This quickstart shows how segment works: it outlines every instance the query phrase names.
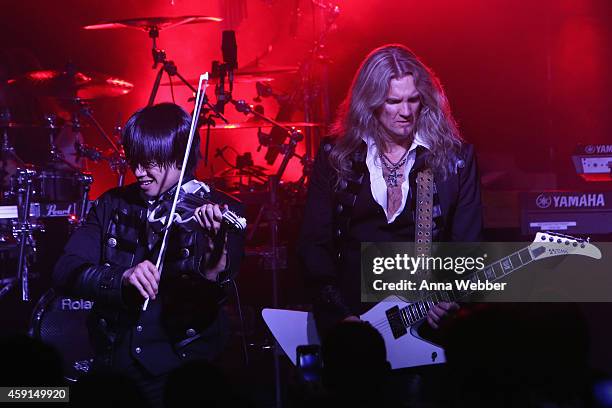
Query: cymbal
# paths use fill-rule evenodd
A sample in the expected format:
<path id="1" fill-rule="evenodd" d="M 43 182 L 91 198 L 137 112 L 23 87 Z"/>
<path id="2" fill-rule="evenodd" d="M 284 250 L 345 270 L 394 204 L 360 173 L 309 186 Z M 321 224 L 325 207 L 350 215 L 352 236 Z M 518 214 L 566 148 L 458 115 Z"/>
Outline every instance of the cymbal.
<path id="1" fill-rule="evenodd" d="M 264 128 L 270 128 L 275 126 L 268 122 L 262 121 L 247 121 L 249 122 L 232 123 L 226 124 L 222 124 L 215 127 L 211 127 L 211 130 L 226 130 L 241 129 Z M 284 127 L 297 127 L 295 128 L 304 127 L 321 127 L 324 125 L 320 123 L 306 122 L 281 122 L 280 125 Z"/>
<path id="2" fill-rule="evenodd" d="M 298 66 L 284 66 L 264 65 L 260 65 L 258 59 L 255 62 L 234 71 L 234 83 L 251 83 L 271 81 L 275 79 L 270 75 L 289 73 L 294 73 L 298 71 Z M 197 78 L 191 78 L 187 79 L 187 82 L 195 86 L 199 83 L 199 77 Z M 173 81 L 172 86 L 184 86 L 185 84 L 181 81 Z M 217 77 L 212 77 L 209 81 L 210 84 L 215 84 L 219 81 Z M 163 86 L 170 86 L 169 81 L 161 84 Z"/>
<path id="3" fill-rule="evenodd" d="M 266 82 L 274 80 L 274 78 L 262 76 L 248 75 L 243 75 L 237 72 L 236 71 L 234 79 L 234 83 L 238 83 L 249 84 L 259 82 Z M 188 83 L 192 84 L 195 88 L 199 83 L 199 77 L 197 78 L 190 78 L 186 79 Z M 172 86 L 186 86 L 183 82 L 179 80 L 173 80 Z M 209 85 L 214 85 L 218 83 L 219 78 L 214 77 L 209 79 Z M 171 86 L 170 82 L 165 82 L 160 85 L 163 86 Z M 226 84 L 228 80 L 226 77 Z"/>
<path id="4" fill-rule="evenodd" d="M 257 61 L 255 64 L 251 64 L 243 67 L 237 70 L 241 75 L 254 75 L 252 76 L 261 75 L 283 74 L 286 73 L 294 73 L 298 71 L 298 66 L 289 66 L 267 65 L 260 65 Z"/>
<path id="5" fill-rule="evenodd" d="M 11 121 L 6 122 L 4 121 L 0 121 L 0 129 L 13 129 L 34 128 L 38 128 L 43 127 L 43 125 L 35 123 L 26 123 Z"/>
<path id="6" fill-rule="evenodd" d="M 56 98 L 71 99 L 79 98 L 84 100 L 123 95 L 128 93 L 134 88 L 133 84 L 121 79 L 105 74 L 93 72 L 78 72 L 72 73 L 65 70 L 41 70 L 29 72 L 19 77 L 9 80 L 8 84 L 15 87 L 28 90 L 39 96 L 47 96 Z"/>
<path id="7" fill-rule="evenodd" d="M 150 17 L 127 19 L 111 21 L 86 26 L 82 27 L 87 30 L 109 29 L 126 28 L 130 28 L 142 30 L 147 32 L 153 29 L 162 30 L 185 24 L 196 24 L 203 23 L 222 22 L 221 18 L 197 15 L 193 15 L 191 16 L 161 17 Z"/>

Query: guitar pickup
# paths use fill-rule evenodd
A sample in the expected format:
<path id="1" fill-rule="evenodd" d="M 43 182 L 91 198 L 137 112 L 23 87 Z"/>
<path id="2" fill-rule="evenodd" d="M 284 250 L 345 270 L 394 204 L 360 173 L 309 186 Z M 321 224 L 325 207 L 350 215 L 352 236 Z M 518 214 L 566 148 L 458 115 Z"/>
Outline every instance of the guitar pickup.
<path id="1" fill-rule="evenodd" d="M 385 313 L 392 332 L 393 337 L 396 339 L 406 334 L 407 334 L 407 324 L 404 323 L 402 319 L 401 312 L 398 306 L 395 306 L 385 311 Z"/>

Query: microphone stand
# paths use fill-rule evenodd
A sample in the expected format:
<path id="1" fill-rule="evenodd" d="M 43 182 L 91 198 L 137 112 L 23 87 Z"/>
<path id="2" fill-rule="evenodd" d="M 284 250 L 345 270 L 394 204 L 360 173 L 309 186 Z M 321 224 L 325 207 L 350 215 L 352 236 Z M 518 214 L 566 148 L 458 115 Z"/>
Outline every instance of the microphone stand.
<path id="1" fill-rule="evenodd" d="M 148 106 L 153 105 L 164 71 L 171 77 L 175 76 L 178 77 L 181 82 L 191 90 L 193 94 L 197 93 L 196 88 L 191 84 L 178 72 L 178 68 L 174 61 L 168 60 L 165 50 L 159 49 L 157 47 L 157 40 L 159 37 L 159 28 L 156 26 L 152 26 L 148 32 L 153 44 L 152 47 L 153 64 L 152 68 L 155 70 L 160 63 L 162 65 L 157 74 L 148 102 Z M 208 97 L 204 93 L 202 104 L 215 113 L 213 116 L 222 119 L 226 124 L 230 122 L 224 117 L 220 111 L 210 104 Z"/>
<path id="2" fill-rule="evenodd" d="M 290 138 L 289 143 L 281 145 L 280 151 L 284 157 L 276 174 L 269 176 L 268 184 L 269 192 L 269 200 L 260 209 L 250 236 L 251 238 L 262 219 L 266 220 L 270 229 L 271 257 L 272 303 L 273 308 L 279 308 L 278 289 L 278 279 L 280 270 L 286 263 L 281 258 L 280 247 L 280 234 L 279 229 L 282 219 L 282 213 L 278 196 L 280 182 L 291 157 L 298 157 L 304 162 L 304 158 L 294 153 L 297 143 L 304 139 L 301 132 L 294 128 L 284 126 L 280 123 L 256 111 L 245 100 L 229 100 L 235 107 L 237 111 L 246 115 L 251 114 L 262 120 L 280 128 L 287 132 Z M 273 359 L 276 408 L 282 408 L 282 402 L 280 364 L 280 348 L 275 340 L 273 350 Z"/>

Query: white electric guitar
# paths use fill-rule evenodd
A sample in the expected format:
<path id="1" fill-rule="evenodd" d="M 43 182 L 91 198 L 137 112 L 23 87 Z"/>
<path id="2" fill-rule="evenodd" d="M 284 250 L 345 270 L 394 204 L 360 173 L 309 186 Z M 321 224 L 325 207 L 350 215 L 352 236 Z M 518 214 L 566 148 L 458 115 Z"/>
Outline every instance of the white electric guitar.
<path id="1" fill-rule="evenodd" d="M 417 332 L 417 328 L 425 319 L 430 308 L 438 302 L 459 300 L 473 292 L 468 289 L 464 291 L 454 290 L 448 291 L 430 291 L 431 295 L 417 302 L 408 303 L 397 296 L 389 296 L 359 317 L 368 322 L 380 332 L 384 339 L 387 352 L 387 358 L 393 369 L 397 369 L 424 365 L 445 363 L 444 349 L 420 337 Z M 601 252 L 597 247 L 587 241 L 556 233 L 537 233 L 533 242 L 528 246 L 487 266 L 481 270 L 463 276 L 464 279 L 474 282 L 486 280 L 492 282 L 502 278 L 532 262 L 555 256 L 568 255 L 581 255 L 596 259 L 601 259 Z M 277 309 L 263 309 L 262 314 L 264 320 L 279 344 L 291 361 L 296 365 L 296 348 L 301 345 L 320 344 L 312 314 L 307 312 Z"/>

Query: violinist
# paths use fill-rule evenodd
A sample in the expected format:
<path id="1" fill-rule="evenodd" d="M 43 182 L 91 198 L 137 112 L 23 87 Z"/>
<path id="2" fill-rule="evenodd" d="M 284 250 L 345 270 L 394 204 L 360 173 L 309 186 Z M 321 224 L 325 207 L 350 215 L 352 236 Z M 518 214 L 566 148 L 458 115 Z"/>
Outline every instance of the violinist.
<path id="1" fill-rule="evenodd" d="M 243 234 L 225 222 L 224 213 L 242 213 L 241 204 L 235 199 L 196 180 L 194 175 L 199 156 L 199 137 L 196 133 L 186 166 L 183 186 L 198 186 L 199 204 L 188 214 L 178 214 L 193 221 L 190 225 L 174 223 L 169 231 L 163 263 L 158 270 L 155 264 L 162 243 L 164 227 L 152 222 L 159 213 L 170 207 L 180 175 L 191 123 L 191 117 L 179 106 L 167 102 L 142 109 L 130 117 L 123 131 L 122 140 L 127 158 L 137 182 L 124 187 L 114 188 L 101 195 L 91 209 L 85 222 L 71 236 L 53 272 L 55 288 L 69 295 L 94 300 L 94 305 L 87 322 L 95 354 L 93 368 L 118 370 L 136 381 L 153 406 L 161 405 L 164 383 L 168 373 L 186 361 L 193 359 L 214 359 L 221 353 L 228 336 L 228 325 L 222 309 L 226 288 L 237 273 L 243 252 Z M 146 311 L 141 309 L 145 299 L 149 299 Z"/>

